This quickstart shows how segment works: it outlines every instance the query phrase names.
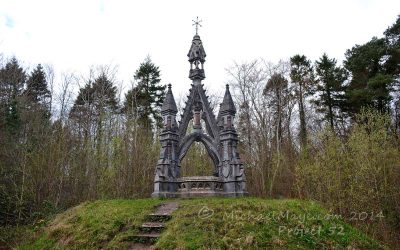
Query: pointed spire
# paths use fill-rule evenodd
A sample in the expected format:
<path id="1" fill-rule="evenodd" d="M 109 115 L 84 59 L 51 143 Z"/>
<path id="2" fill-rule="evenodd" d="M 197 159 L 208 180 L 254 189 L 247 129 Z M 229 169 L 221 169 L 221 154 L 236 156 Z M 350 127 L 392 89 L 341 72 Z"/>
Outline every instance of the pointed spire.
<path id="1" fill-rule="evenodd" d="M 226 89 L 223 101 L 220 105 L 219 116 L 222 115 L 228 114 L 235 115 L 236 113 L 236 109 L 231 95 L 229 90 L 229 86 L 227 83 L 226 88 Z"/>
<path id="2" fill-rule="evenodd" d="M 189 78 L 194 81 L 195 80 L 201 80 L 205 79 L 204 66 L 203 68 L 204 65 L 206 54 L 199 35 L 197 33 L 197 29 L 196 31 L 196 35 L 193 37 L 192 44 L 189 51 L 187 55 L 189 57 L 188 61 L 190 62 L 191 68 L 190 66 Z M 195 84 L 198 84 L 198 81 L 195 81 Z"/>
<path id="3" fill-rule="evenodd" d="M 193 38 L 191 46 L 187 56 L 189 57 L 189 62 L 194 63 L 192 62 L 198 61 L 202 63 L 206 62 L 205 61 L 206 54 L 199 35 L 196 34 Z"/>
<path id="4" fill-rule="evenodd" d="M 177 108 L 173 95 L 171 88 L 171 84 L 168 84 L 168 89 L 163 103 L 161 109 L 161 113 L 163 114 L 170 113 L 175 114 L 178 112 Z"/>

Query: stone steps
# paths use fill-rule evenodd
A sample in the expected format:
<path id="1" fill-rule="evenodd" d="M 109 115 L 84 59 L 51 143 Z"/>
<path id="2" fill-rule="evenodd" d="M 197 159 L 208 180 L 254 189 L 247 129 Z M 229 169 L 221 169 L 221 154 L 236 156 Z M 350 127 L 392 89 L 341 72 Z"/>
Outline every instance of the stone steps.
<path id="1" fill-rule="evenodd" d="M 143 223 L 141 227 L 141 232 L 155 232 L 159 233 L 164 229 L 165 225 L 165 223 L 163 222 L 145 222 L 147 223 Z"/>
<path id="2" fill-rule="evenodd" d="M 131 241 L 135 243 L 140 243 L 148 245 L 152 245 L 156 243 L 156 242 L 160 236 L 160 233 L 154 233 L 156 232 L 150 233 L 146 233 L 142 232 L 140 233 L 135 235 L 131 237 L 130 238 Z"/>
<path id="3" fill-rule="evenodd" d="M 128 237 L 127 240 L 133 242 L 128 249 L 151 249 L 151 246 L 155 244 L 160 236 L 162 231 L 165 229 L 165 222 L 172 218 L 171 213 L 178 208 L 178 203 L 174 202 L 170 202 L 168 203 L 164 203 L 157 207 L 156 211 L 146 216 L 145 219 L 146 222 L 143 223 L 139 229 L 139 233 L 135 235 Z"/>
<path id="4" fill-rule="evenodd" d="M 153 222 L 165 222 L 171 219 L 172 217 L 171 215 L 165 214 L 150 214 L 146 216 L 146 221 Z"/>

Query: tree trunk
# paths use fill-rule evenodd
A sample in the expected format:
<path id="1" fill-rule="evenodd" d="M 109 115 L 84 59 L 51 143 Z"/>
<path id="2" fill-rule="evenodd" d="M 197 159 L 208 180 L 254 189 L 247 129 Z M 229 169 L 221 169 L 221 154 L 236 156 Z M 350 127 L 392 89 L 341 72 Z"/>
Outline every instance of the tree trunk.
<path id="1" fill-rule="evenodd" d="M 304 103 L 302 90 L 302 86 L 300 83 L 299 100 L 299 107 L 300 125 L 300 140 L 301 150 L 302 148 L 303 150 L 307 143 L 307 135 L 305 118 Z"/>

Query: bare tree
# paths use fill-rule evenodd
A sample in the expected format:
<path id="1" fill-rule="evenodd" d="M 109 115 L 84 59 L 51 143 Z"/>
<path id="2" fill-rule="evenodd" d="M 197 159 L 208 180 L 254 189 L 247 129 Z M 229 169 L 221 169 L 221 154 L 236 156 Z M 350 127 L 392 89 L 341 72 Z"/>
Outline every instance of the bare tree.
<path id="1" fill-rule="evenodd" d="M 61 76 L 61 82 L 59 87 L 58 88 L 59 91 L 56 96 L 56 104 L 58 107 L 59 111 L 57 116 L 59 120 L 64 124 L 68 116 L 69 111 L 73 103 L 73 93 L 72 89 L 74 86 L 78 86 L 78 77 L 72 73 L 63 73 Z"/>
<path id="2" fill-rule="evenodd" d="M 258 59 L 253 61 L 240 63 L 234 62 L 233 66 L 227 69 L 229 79 L 228 83 L 232 86 L 232 90 L 238 111 L 238 117 L 237 121 L 238 131 L 244 140 L 244 152 L 243 156 L 247 166 L 251 168 L 250 172 L 254 170 L 254 174 L 250 173 L 249 177 L 254 176 L 254 180 L 258 188 L 255 192 L 261 195 L 266 195 L 266 185 L 269 174 L 270 153 L 271 121 L 271 114 L 267 104 L 267 100 L 263 95 L 263 90 L 266 84 L 268 75 L 263 64 Z"/>
<path id="3" fill-rule="evenodd" d="M 48 85 L 50 93 L 49 108 L 49 112 L 52 113 L 53 111 L 53 103 L 54 89 L 55 85 L 54 87 L 55 74 L 53 66 L 49 64 L 47 64 L 43 66 L 45 73 L 46 77 L 46 81 Z"/>

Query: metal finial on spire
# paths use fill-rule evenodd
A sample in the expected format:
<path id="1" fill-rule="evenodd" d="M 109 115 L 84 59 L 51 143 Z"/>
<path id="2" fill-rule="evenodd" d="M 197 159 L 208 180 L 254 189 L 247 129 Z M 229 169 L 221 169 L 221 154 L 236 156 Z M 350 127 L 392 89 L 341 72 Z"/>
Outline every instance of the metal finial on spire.
<path id="1" fill-rule="evenodd" d="M 198 35 L 198 26 L 202 27 L 202 25 L 200 24 L 202 21 L 203 20 L 199 20 L 198 15 L 195 22 L 195 20 L 192 20 L 193 22 L 192 26 L 195 26 L 196 31 L 196 35 Z"/>

